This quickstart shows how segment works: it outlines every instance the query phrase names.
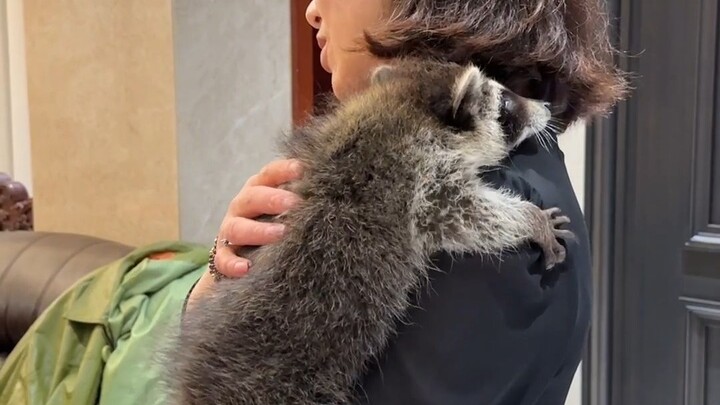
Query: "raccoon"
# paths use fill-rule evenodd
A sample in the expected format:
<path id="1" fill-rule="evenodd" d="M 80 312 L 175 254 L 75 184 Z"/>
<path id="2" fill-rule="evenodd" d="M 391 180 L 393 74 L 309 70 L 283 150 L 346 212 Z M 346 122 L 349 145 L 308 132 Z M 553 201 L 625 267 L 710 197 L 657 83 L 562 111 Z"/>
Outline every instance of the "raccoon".
<path id="1" fill-rule="evenodd" d="M 498 255 L 527 243 L 538 243 L 548 270 L 565 259 L 565 248 L 559 240 L 571 239 L 573 233 L 561 227 L 570 221 L 556 209 L 543 210 L 508 191 L 487 186 L 478 174 L 497 167 L 514 146 L 546 127 L 551 114 L 543 103 L 522 98 L 489 78 L 477 67 L 429 61 L 405 60 L 375 69 L 368 89 L 297 130 L 282 143 L 285 155 L 303 162 L 304 176 L 290 187 L 304 199 L 298 206 L 275 220 L 285 223 L 288 232 L 282 241 L 246 252 L 254 268 L 245 278 L 220 280 L 213 292 L 196 303 L 185 317 L 173 356 L 171 399 L 178 404 L 285 404 L 308 405 L 352 403 L 354 383 L 384 348 L 407 309 L 413 294 L 427 279 L 431 254 L 441 252 Z"/>

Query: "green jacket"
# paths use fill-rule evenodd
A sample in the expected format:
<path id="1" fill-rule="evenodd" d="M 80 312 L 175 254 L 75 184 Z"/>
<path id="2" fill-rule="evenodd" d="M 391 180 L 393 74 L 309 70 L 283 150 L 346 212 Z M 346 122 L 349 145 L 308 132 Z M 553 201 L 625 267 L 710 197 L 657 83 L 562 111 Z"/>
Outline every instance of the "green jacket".
<path id="1" fill-rule="evenodd" d="M 208 248 L 177 242 L 164 242 L 137 249 L 121 259 L 102 267 L 80 280 L 59 298 L 38 318 L 12 352 L 0 370 L 0 405 L 82 405 L 89 404 L 112 405 L 137 404 L 149 405 L 163 403 L 164 398 L 161 381 L 162 369 L 157 354 L 161 350 L 168 328 L 177 328 L 186 294 L 206 269 Z M 176 252 L 173 258 L 155 260 L 151 255 L 164 252 Z"/>

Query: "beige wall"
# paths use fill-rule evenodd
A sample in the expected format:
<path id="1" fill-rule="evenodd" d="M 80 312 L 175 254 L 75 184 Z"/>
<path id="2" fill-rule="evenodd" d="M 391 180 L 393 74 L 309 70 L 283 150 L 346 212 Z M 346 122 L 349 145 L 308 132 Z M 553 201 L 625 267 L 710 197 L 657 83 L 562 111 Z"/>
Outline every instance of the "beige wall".
<path id="1" fill-rule="evenodd" d="M 585 123 L 579 123 L 570 127 L 566 133 L 559 136 L 559 145 L 565 156 L 565 161 L 570 179 L 580 206 L 584 209 L 585 175 L 585 169 L 586 158 L 585 154 L 586 140 L 586 130 Z"/>
<path id="2" fill-rule="evenodd" d="M 23 0 L 6 0 L 7 34 L 8 82 L 4 89 L 9 95 L 9 124 L 12 149 L 12 174 L 14 178 L 24 184 L 32 194 L 32 177 L 27 92 L 27 74 L 25 52 L 25 33 L 23 13 Z"/>
<path id="3" fill-rule="evenodd" d="M 6 8 L 0 3 L 0 172 L 12 173 L 12 141 L 10 121 L 10 97 L 9 74 L 8 35 L 6 12 Z"/>
<path id="4" fill-rule="evenodd" d="M 38 230 L 72 232 L 93 235 L 132 244 L 138 244 L 178 237 L 177 150 L 175 136 L 172 25 L 170 0 L 149 1 L 145 0 L 25 0 L 26 48 L 36 226 Z"/>
<path id="5" fill-rule="evenodd" d="M 584 123 L 579 123 L 570 128 L 567 132 L 559 137 L 559 145 L 565 156 L 566 167 L 578 201 L 581 207 L 584 207 L 585 176 L 586 164 L 585 155 L 586 133 L 586 128 Z M 581 364 L 577 371 L 569 391 L 565 405 L 581 405 L 582 401 L 582 385 L 581 383 L 582 375 Z"/>

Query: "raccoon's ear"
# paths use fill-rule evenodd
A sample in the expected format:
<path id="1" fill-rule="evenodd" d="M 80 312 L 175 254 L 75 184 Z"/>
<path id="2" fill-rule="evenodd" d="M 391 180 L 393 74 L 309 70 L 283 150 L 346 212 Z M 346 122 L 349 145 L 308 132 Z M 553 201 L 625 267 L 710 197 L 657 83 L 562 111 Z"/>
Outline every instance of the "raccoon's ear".
<path id="1" fill-rule="evenodd" d="M 371 82 L 373 85 L 382 84 L 387 82 L 391 80 L 395 73 L 395 68 L 389 65 L 380 65 L 372 71 L 371 76 Z"/>
<path id="2" fill-rule="evenodd" d="M 457 120 L 464 121 L 471 118 L 477 114 L 482 99 L 483 85 L 485 81 L 479 68 L 475 66 L 469 66 L 457 77 L 452 90 L 452 117 Z"/>

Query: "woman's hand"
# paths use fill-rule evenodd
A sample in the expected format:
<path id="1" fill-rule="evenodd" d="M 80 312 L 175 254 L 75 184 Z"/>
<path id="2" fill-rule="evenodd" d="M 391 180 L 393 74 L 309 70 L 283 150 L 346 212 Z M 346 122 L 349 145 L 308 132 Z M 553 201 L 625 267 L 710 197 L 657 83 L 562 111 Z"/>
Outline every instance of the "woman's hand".
<path id="1" fill-rule="evenodd" d="M 259 173 L 249 178 L 243 188 L 232 201 L 222 222 L 218 236 L 218 241 L 225 239 L 234 246 L 259 246 L 268 244 L 278 241 L 284 234 L 284 225 L 257 221 L 253 219 L 263 215 L 274 215 L 283 213 L 293 206 L 300 198 L 292 192 L 276 188 L 280 185 L 300 177 L 302 168 L 297 160 L 279 160 L 270 163 L 261 169 Z M 252 265 L 246 258 L 239 257 L 234 253 L 233 249 L 218 242 L 214 261 L 217 269 L 220 273 L 228 277 L 241 277 L 247 273 Z M 189 297 L 188 306 L 195 299 L 207 291 L 213 282 L 212 276 L 207 271 L 198 282 Z"/>

